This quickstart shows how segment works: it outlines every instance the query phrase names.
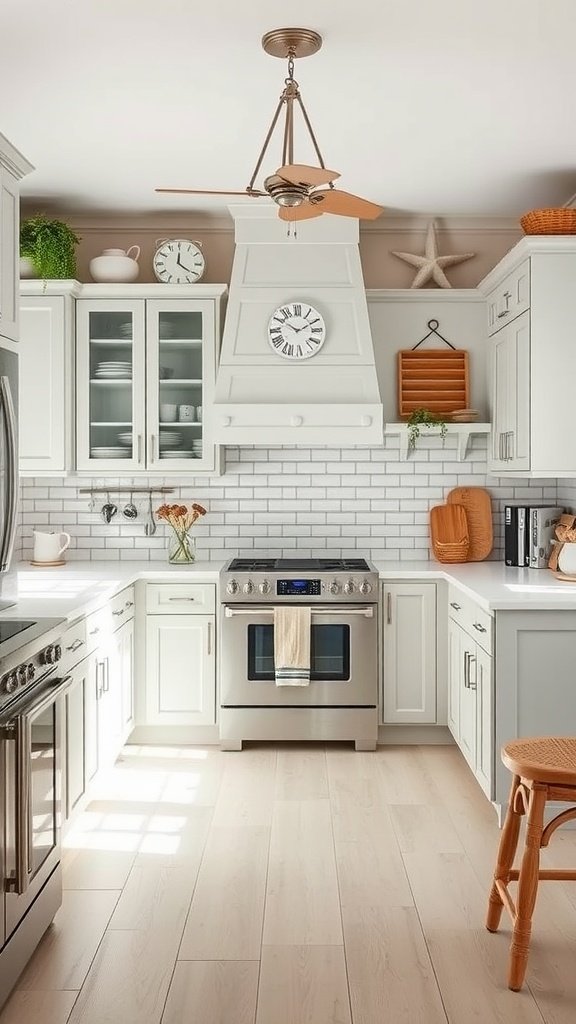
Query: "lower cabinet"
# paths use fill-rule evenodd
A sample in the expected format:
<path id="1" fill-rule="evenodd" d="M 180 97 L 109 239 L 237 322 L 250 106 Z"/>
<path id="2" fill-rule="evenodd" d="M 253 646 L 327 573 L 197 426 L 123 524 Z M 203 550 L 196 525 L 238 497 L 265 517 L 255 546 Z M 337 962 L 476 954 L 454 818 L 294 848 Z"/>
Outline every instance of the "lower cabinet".
<path id="1" fill-rule="evenodd" d="M 382 722 L 386 724 L 433 724 L 437 721 L 436 600 L 436 585 L 432 583 L 384 583 L 383 588 L 383 680 Z"/>
<path id="2" fill-rule="evenodd" d="M 117 629 L 107 631 L 102 628 L 98 647 L 68 672 L 72 678 L 65 695 L 63 767 L 64 773 L 64 786 L 63 817 L 65 823 L 72 817 L 99 771 L 109 766 L 114 762 L 133 727 L 134 717 L 134 620 L 130 619 Z"/>
<path id="3" fill-rule="evenodd" d="M 494 729 L 493 668 L 491 655 L 464 626 L 453 618 L 451 613 L 448 628 L 449 668 L 448 691 L 448 724 L 451 732 L 486 795 L 492 800 L 494 787 Z M 474 605 L 465 605 L 464 622 L 474 628 Z"/>
<path id="4" fill-rule="evenodd" d="M 146 616 L 146 724 L 182 725 L 214 724 L 216 707 L 215 692 L 215 653 L 214 616 L 201 614 L 162 614 Z"/>

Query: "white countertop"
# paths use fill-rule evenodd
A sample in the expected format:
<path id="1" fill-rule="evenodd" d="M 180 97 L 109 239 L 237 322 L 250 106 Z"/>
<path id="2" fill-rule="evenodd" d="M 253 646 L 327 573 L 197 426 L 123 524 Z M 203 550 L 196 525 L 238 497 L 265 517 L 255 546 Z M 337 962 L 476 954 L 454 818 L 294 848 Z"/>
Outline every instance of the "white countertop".
<path id="1" fill-rule="evenodd" d="M 433 561 L 411 562 L 375 562 L 381 579 L 442 579 L 457 586 L 488 611 L 507 610 L 576 610 L 576 584 L 557 579 L 548 569 L 527 569 L 508 567 L 501 561 L 489 561 L 449 565 Z"/>
<path id="2" fill-rule="evenodd" d="M 112 562 L 72 562 L 62 567 L 47 569 L 32 568 L 28 563 L 17 563 L 19 599 L 17 604 L 3 611 L 2 617 L 18 618 L 61 617 L 71 621 L 100 606 L 125 587 L 140 579 L 170 583 L 186 581 L 217 583 L 222 564 L 214 562 L 196 562 L 189 566 L 175 566 L 145 562 L 124 563 Z M 433 561 L 409 562 L 374 562 L 381 579 L 407 580 L 414 579 L 442 579 L 457 586 L 488 611 L 509 610 L 576 610 L 576 584 L 558 580 L 547 570 L 510 568 L 498 561 L 446 565 Z"/>
<path id="3" fill-rule="evenodd" d="M 86 613 L 99 607 L 115 594 L 139 579 L 168 583 L 188 581 L 217 583 L 220 567 L 219 563 L 196 562 L 186 566 L 174 566 L 146 561 L 129 563 L 112 562 L 72 562 L 57 568 L 35 568 L 26 562 L 16 564 L 19 599 L 16 605 L 2 611 L 2 617 L 17 618 L 61 617 L 71 621 Z"/>

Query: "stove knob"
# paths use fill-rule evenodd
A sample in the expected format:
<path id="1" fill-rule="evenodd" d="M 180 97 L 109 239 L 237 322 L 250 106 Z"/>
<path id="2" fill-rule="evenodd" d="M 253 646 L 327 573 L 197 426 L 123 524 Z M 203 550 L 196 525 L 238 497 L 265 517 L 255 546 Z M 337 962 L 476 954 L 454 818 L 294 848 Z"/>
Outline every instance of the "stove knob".
<path id="1" fill-rule="evenodd" d="M 354 593 L 355 588 L 355 584 L 353 579 L 349 579 L 344 586 L 344 590 L 346 594 L 350 594 Z"/>
<path id="2" fill-rule="evenodd" d="M 269 594 L 271 590 L 271 586 L 268 580 L 264 580 L 259 586 L 259 592 L 264 595 Z"/>
<path id="3" fill-rule="evenodd" d="M 54 648 L 54 658 L 55 662 L 57 662 L 61 660 L 62 656 L 62 648 L 60 644 L 56 644 Z"/>
<path id="4" fill-rule="evenodd" d="M 248 580 L 243 586 L 243 592 L 246 594 L 250 594 L 252 593 L 254 588 L 251 580 Z"/>
<path id="5" fill-rule="evenodd" d="M 371 584 L 367 580 L 363 580 L 360 585 L 359 589 L 361 594 L 365 595 L 370 593 L 372 589 Z"/>
<path id="6" fill-rule="evenodd" d="M 337 580 L 333 580 L 329 585 L 329 590 L 330 594 L 337 595 L 340 591 L 340 585 Z"/>
<path id="7" fill-rule="evenodd" d="M 35 676 L 35 667 L 33 663 L 29 663 L 27 667 L 27 681 L 30 682 L 34 680 Z"/>
<path id="8" fill-rule="evenodd" d="M 4 678 L 3 688 L 6 693 L 13 693 L 17 689 L 18 683 L 16 672 L 12 672 Z"/>
<path id="9" fill-rule="evenodd" d="M 22 665 L 18 667 L 17 672 L 18 682 L 20 686 L 24 686 L 28 680 L 27 669 L 27 665 Z"/>
<path id="10" fill-rule="evenodd" d="M 234 595 L 238 593 L 239 588 L 239 584 L 235 579 L 231 579 L 227 584 L 226 589 L 228 594 Z"/>
<path id="11" fill-rule="evenodd" d="M 59 659 L 58 653 L 59 645 L 49 645 L 41 654 L 40 658 L 43 665 L 54 665 Z M 60 650 L 60 657 L 61 655 L 61 648 Z"/>

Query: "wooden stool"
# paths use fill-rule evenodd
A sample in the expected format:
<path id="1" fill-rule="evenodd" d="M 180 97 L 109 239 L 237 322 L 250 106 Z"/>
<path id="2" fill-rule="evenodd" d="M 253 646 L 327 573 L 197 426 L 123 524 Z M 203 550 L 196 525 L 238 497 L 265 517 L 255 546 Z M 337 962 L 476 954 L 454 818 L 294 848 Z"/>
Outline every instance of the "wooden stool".
<path id="1" fill-rule="evenodd" d="M 539 880 L 576 880 L 576 870 L 539 870 L 540 848 L 548 845 L 551 836 L 560 825 L 576 817 L 576 805 L 560 813 L 544 827 L 543 821 L 546 802 L 550 800 L 576 804 L 576 738 L 543 737 L 517 740 L 504 745 L 501 752 L 502 761 L 513 774 L 509 803 L 500 843 L 496 868 L 489 898 L 486 926 L 489 931 L 497 932 L 503 906 L 509 911 L 513 922 L 513 935 L 510 950 L 508 988 L 519 992 L 525 976 L 530 942 L 532 917 L 536 899 Z M 520 870 L 512 869 L 523 814 L 527 814 L 525 846 Z M 508 890 L 509 882 L 518 880 L 517 902 L 516 906 Z"/>

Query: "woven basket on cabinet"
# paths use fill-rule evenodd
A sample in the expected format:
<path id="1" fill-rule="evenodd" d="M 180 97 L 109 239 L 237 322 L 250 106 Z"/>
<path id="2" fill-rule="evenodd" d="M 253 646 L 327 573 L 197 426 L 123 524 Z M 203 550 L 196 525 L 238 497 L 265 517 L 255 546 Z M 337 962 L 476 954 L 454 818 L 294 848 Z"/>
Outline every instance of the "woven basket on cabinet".
<path id="1" fill-rule="evenodd" d="M 522 216 L 520 222 L 525 234 L 531 235 L 576 234 L 576 209 L 568 209 L 563 208 L 545 208 L 532 210 Z"/>

